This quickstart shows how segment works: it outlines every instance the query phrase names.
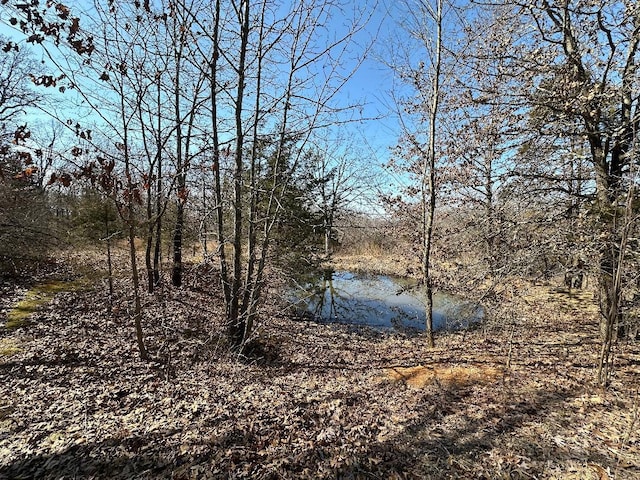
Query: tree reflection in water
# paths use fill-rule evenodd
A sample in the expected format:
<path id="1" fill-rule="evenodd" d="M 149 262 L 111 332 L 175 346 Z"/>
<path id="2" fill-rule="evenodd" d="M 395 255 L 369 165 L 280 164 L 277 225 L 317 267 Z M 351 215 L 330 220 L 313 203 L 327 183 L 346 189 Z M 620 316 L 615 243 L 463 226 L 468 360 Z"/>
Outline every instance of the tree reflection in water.
<path id="1" fill-rule="evenodd" d="M 298 310 L 322 322 L 343 323 L 369 326 L 382 329 L 390 329 L 406 332 L 417 332 L 425 329 L 425 297 L 420 287 L 410 280 L 396 277 L 327 270 L 307 277 L 291 292 L 290 297 Z M 444 293 L 435 293 L 434 298 L 434 330 L 454 329 L 468 326 L 481 320 L 484 314 L 482 307 L 465 299 Z"/>

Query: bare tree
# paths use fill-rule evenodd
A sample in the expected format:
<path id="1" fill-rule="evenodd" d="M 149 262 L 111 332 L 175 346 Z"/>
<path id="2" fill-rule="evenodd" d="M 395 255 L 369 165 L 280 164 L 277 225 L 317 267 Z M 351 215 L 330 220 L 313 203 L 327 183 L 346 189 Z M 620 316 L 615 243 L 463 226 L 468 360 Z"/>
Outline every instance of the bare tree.
<path id="1" fill-rule="evenodd" d="M 435 10 L 429 5 L 429 9 L 436 26 L 433 69 L 432 78 L 432 87 L 429 114 L 429 136 L 428 147 L 423 165 L 422 199 L 423 211 L 424 252 L 423 259 L 423 277 L 425 282 L 427 299 L 426 318 L 427 337 L 429 346 L 434 347 L 433 332 L 433 284 L 430 270 L 431 266 L 431 253 L 436 202 L 436 125 L 438 114 L 440 96 L 443 16 L 443 0 L 437 0 Z M 426 195 L 427 191 L 429 196 L 427 201 Z"/>
<path id="2" fill-rule="evenodd" d="M 466 35 L 456 56 L 455 80 L 449 86 L 443 101 L 443 116 L 449 120 L 442 124 L 447 161 L 443 166 L 442 183 L 448 205 L 455 208 L 454 212 L 471 211 L 471 215 L 460 214 L 460 219 L 468 217 L 469 222 L 457 221 L 462 229 L 470 229 L 479 241 L 475 242 L 467 235 L 466 240 L 471 243 L 464 250 L 478 249 L 483 267 L 478 273 L 484 279 L 487 274 L 495 281 L 507 272 L 511 256 L 507 241 L 506 185 L 514 167 L 513 159 L 520 144 L 519 136 L 524 116 L 523 110 L 518 104 L 518 99 L 511 96 L 515 82 L 508 73 L 505 63 L 513 33 L 493 14 L 485 15 L 477 9 L 465 29 Z"/>
<path id="3" fill-rule="evenodd" d="M 350 42 L 364 24 L 364 17 L 357 12 L 350 27 L 333 37 L 323 30 L 323 24 L 340 11 L 341 2 L 303 1 L 284 9 L 275 9 L 271 1 L 252 2 L 241 0 L 225 6 L 216 1 L 206 16 L 202 13 L 192 15 L 191 20 L 207 36 L 199 42 L 202 54 L 208 54 L 206 66 L 211 101 L 210 108 L 218 255 L 226 308 L 227 325 L 232 346 L 242 352 L 251 337 L 264 287 L 264 277 L 274 231 L 282 212 L 284 198 L 303 156 L 304 148 L 314 131 L 335 122 L 327 116 L 339 114 L 334 96 L 350 76 L 351 70 L 341 71 Z M 224 165 L 230 165 L 227 178 L 232 189 L 232 195 L 225 195 Z"/>
<path id="4" fill-rule="evenodd" d="M 63 4 L 53 3 L 40 10 L 37 4 L 16 3 L 13 7 L 11 24 L 18 24 L 29 42 L 40 45 L 50 64 L 62 72 L 65 83 L 60 89 L 72 89 L 80 98 L 89 112 L 96 116 L 92 128 L 86 128 L 76 121 L 56 117 L 74 132 L 79 143 L 71 149 L 71 167 L 77 169 L 77 174 L 88 178 L 113 200 L 127 227 L 131 273 L 134 297 L 133 319 L 137 344 L 141 358 L 148 359 L 142 327 L 142 306 L 135 239 L 139 225 L 136 209 L 141 200 L 141 185 L 136 162 L 137 111 L 140 95 L 133 86 L 130 67 L 138 64 L 140 52 L 145 43 L 144 31 L 139 24 L 130 24 L 125 16 L 115 9 L 105 10 L 96 5 L 93 16 L 83 16 L 84 24 Z M 87 146 L 91 147 L 98 155 L 90 155 Z M 61 181 L 69 181 L 70 175 L 64 174 Z M 41 77 L 40 82 L 48 82 L 47 77 Z"/>
<path id="5" fill-rule="evenodd" d="M 35 62 L 29 48 L 22 44 L 16 43 L 4 35 L 0 35 L 0 267 L 18 271 L 22 265 L 27 266 L 31 260 L 45 254 L 53 234 L 49 227 L 49 216 L 45 193 L 45 184 L 47 164 L 45 153 L 36 147 L 31 131 L 25 120 L 27 111 L 36 109 L 43 101 L 43 96 L 35 90 L 31 77 L 37 81 L 41 76 L 42 67 Z M 47 75 L 47 81 L 55 81 L 53 77 Z"/>
<path id="6" fill-rule="evenodd" d="M 375 189 L 375 181 L 370 164 L 366 169 L 363 160 L 367 158 L 350 142 L 339 138 L 323 141 L 309 151 L 305 160 L 305 167 L 308 171 L 310 183 L 308 196 L 311 208 L 318 218 L 317 223 L 313 228 L 322 231 L 325 257 L 329 257 L 333 249 L 332 244 L 336 241 L 337 229 L 347 227 L 344 223 L 350 210 L 365 207 L 366 196 Z"/>
<path id="7" fill-rule="evenodd" d="M 30 88 L 28 80 L 32 74 L 35 79 L 39 69 L 29 51 L 3 35 L 0 35 L 1 50 L 0 55 L 0 126 L 3 138 L 12 127 L 16 127 L 16 121 L 24 114 L 26 109 L 35 107 L 42 98 L 34 89 Z"/>
<path id="8" fill-rule="evenodd" d="M 214 176 L 214 204 L 220 273 L 226 308 L 226 321 L 232 346 L 242 352 L 250 338 L 265 286 L 264 276 L 269 260 L 273 235 L 283 211 L 283 202 L 314 132 L 333 125 L 355 105 L 340 104 L 336 95 L 362 60 L 349 51 L 353 39 L 367 21 L 366 8 L 355 9 L 346 23 L 347 1 L 307 0 L 286 7 L 270 0 L 259 1 L 239 0 L 228 3 L 189 1 L 153 5 L 149 2 L 97 4 L 86 18 L 93 20 L 91 31 L 65 6 L 53 3 L 44 9 L 22 3 L 12 6 L 30 40 L 50 48 L 39 28 L 57 21 L 56 28 L 46 29 L 54 43 L 66 46 L 73 55 L 67 57 L 51 54 L 48 59 L 64 72 L 96 119 L 92 141 L 102 154 L 90 165 L 114 199 L 119 199 L 129 227 L 130 253 L 136 293 L 139 285 L 134 238 L 143 226 L 135 215 L 146 191 L 146 233 L 150 235 L 152 222 L 158 227 L 162 209 L 157 196 L 154 213 L 150 195 L 167 197 L 167 187 L 158 183 L 154 193 L 151 184 L 155 173 L 157 183 L 166 173 L 164 158 L 173 158 L 177 221 L 173 239 L 174 255 L 173 284 L 181 283 L 182 220 L 188 195 L 187 171 L 194 158 L 211 159 Z M 327 31 L 326 26 L 335 15 L 343 20 L 337 32 Z M 171 106 L 172 113 L 160 107 L 161 102 Z M 136 326 L 140 326 L 139 310 L 136 305 Z M 153 21 L 162 32 L 153 34 Z M 162 44 L 162 34 L 172 42 Z M 142 356 L 146 353 L 139 341 Z"/>
<path id="9" fill-rule="evenodd" d="M 554 2 L 544 1 L 522 2 L 514 6 L 526 25 L 534 25 L 526 44 L 530 52 L 521 57 L 521 70 L 528 72 L 530 99 L 540 112 L 544 111 L 547 121 L 562 127 L 554 134 L 579 138 L 586 144 L 595 175 L 595 212 L 599 227 L 600 260 L 598 278 L 601 302 L 601 327 L 603 334 L 603 352 L 601 356 L 603 367 L 599 369 L 599 381 L 606 385 L 614 337 L 610 334 L 620 322 L 620 305 L 623 286 L 617 279 L 617 273 L 622 267 L 624 244 L 624 229 L 618 228 L 618 222 L 626 208 L 630 166 L 633 162 L 633 151 L 640 114 L 638 104 L 638 73 L 637 58 L 640 41 L 640 12 L 636 3 L 603 0 L 587 5 L 566 0 Z"/>
<path id="10" fill-rule="evenodd" d="M 404 3 L 408 21 L 403 25 L 406 34 L 415 44 L 407 47 L 400 63 L 391 66 L 405 83 L 413 90 L 414 98 L 401 100 L 403 111 L 400 117 L 413 117 L 411 121 L 402 118 L 405 132 L 404 143 L 408 146 L 402 154 L 409 159 L 409 169 L 418 179 L 418 188 L 421 213 L 420 227 L 421 237 L 421 261 L 422 279 L 426 288 L 426 333 L 429 346 L 434 346 L 433 329 L 433 288 L 432 255 L 437 194 L 438 139 L 437 138 L 443 74 L 444 6 L 443 0 L 428 1 L 424 0 Z M 419 54 L 413 50 L 418 48 Z"/>

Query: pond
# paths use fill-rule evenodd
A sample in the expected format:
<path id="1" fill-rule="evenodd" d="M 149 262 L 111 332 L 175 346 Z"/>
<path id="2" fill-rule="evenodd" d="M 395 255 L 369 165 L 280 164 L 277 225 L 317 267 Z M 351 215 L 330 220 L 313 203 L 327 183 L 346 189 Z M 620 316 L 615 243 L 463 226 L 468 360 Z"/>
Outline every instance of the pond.
<path id="1" fill-rule="evenodd" d="M 310 276 L 301 281 L 290 293 L 290 298 L 298 311 L 321 322 L 363 325 L 385 330 L 389 329 L 409 333 L 415 333 L 425 329 L 426 315 L 425 311 L 426 297 L 423 291 L 414 281 L 398 277 L 337 271 L 325 271 Z M 480 305 L 460 297 L 436 291 L 434 295 L 434 309 L 433 324 L 434 330 L 451 330 L 467 327 L 482 320 L 485 311 Z"/>

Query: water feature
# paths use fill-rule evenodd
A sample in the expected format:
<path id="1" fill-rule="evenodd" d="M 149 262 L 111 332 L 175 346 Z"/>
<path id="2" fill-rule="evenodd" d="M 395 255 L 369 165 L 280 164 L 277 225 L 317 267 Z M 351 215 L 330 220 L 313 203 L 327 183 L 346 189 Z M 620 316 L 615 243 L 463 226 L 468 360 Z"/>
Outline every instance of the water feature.
<path id="1" fill-rule="evenodd" d="M 305 278 L 291 291 L 290 298 L 299 312 L 312 317 L 321 322 L 365 325 L 380 329 L 390 329 L 406 332 L 417 332 L 425 329 L 425 296 L 423 290 L 412 280 L 384 275 L 361 274 L 344 271 L 325 271 Z M 483 308 L 475 303 L 453 295 L 437 292 L 434 295 L 434 315 L 433 320 L 434 330 L 453 329 L 464 328 L 481 320 L 484 314 Z"/>

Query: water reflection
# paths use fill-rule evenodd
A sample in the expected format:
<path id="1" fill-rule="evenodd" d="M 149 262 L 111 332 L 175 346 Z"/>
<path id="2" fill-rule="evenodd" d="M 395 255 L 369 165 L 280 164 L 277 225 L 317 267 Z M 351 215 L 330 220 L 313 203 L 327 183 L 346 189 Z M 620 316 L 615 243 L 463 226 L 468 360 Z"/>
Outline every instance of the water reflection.
<path id="1" fill-rule="evenodd" d="M 425 302 L 423 292 L 413 283 L 406 279 L 382 275 L 358 274 L 346 271 L 325 271 L 305 278 L 292 292 L 291 299 L 298 309 L 313 317 L 319 321 L 363 325 L 406 332 L 417 332 L 425 329 Z M 434 294 L 434 330 L 463 328 L 482 319 L 484 313 L 482 307 L 474 303 L 449 294 L 438 293 Z"/>

